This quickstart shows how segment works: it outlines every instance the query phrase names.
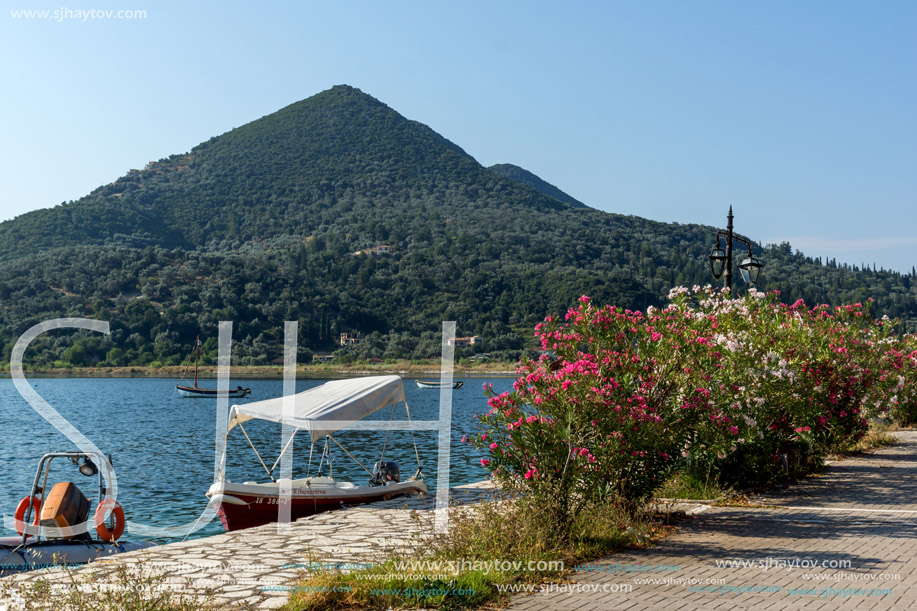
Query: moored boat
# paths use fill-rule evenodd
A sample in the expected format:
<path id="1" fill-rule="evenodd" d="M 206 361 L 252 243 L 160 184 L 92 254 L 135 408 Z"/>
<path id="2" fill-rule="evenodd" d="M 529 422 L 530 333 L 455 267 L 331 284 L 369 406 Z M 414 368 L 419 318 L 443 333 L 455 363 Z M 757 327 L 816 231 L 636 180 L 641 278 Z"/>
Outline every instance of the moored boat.
<path id="1" fill-rule="evenodd" d="M 50 540 L 22 543 L 19 537 L 0 537 L 0 578 L 18 573 L 33 570 L 45 569 L 55 566 L 69 566 L 85 564 L 120 553 L 144 549 L 153 545 L 153 543 L 139 542 L 68 541 Z"/>
<path id="2" fill-rule="evenodd" d="M 419 388 L 429 388 L 436 389 L 445 388 L 450 386 L 450 384 L 442 382 L 436 381 L 432 381 L 416 380 L 416 383 Z M 463 381 L 456 381 L 451 383 L 451 388 L 456 389 L 463 387 Z"/>
<path id="3" fill-rule="evenodd" d="M 227 432 L 239 426 L 272 481 L 236 483 L 225 480 L 225 454 L 219 480 L 206 492 L 226 530 L 231 531 L 278 521 L 283 506 L 288 505 L 290 520 L 344 507 L 381 501 L 403 496 L 422 495 L 427 492 L 415 444 L 418 467 L 415 475 L 401 482 L 398 464 L 384 458 L 385 449 L 371 472 L 358 462 L 370 475 L 368 485 L 358 485 L 351 482 L 336 481 L 331 474 L 331 441 L 353 458 L 333 437 L 334 433 L 387 406 L 395 407 L 398 403 L 406 403 L 401 377 L 391 375 L 331 381 L 295 395 L 231 406 Z M 294 427 L 293 434 L 304 429 L 310 433 L 310 470 L 312 449 L 319 440 L 325 442 L 317 474 L 296 479 L 274 479 L 273 473 L 280 461 L 279 456 L 272 469 L 268 469 L 244 428 L 243 423 L 253 419 L 269 421 Z M 328 466 L 328 476 L 321 476 L 323 465 Z M 285 452 L 294 439 L 292 435 L 281 453 Z"/>
<path id="4" fill-rule="evenodd" d="M 195 341 L 195 347 L 194 378 L 193 386 L 181 385 L 182 378 L 176 386 L 176 388 L 180 396 L 194 398 L 214 398 L 218 397 L 239 398 L 243 398 L 250 394 L 250 389 L 238 386 L 234 389 L 230 389 L 223 391 L 216 389 L 207 389 L 198 387 L 198 368 L 201 342 L 198 336 Z"/>
<path id="5" fill-rule="evenodd" d="M 278 507 L 283 503 L 281 489 L 285 484 L 290 487 L 291 521 L 331 510 L 426 493 L 427 489 L 423 481 L 394 482 L 384 486 L 362 486 L 347 482 L 339 482 L 329 477 L 314 477 L 292 480 L 280 480 L 266 483 L 246 482 L 242 484 L 227 482 L 214 484 L 207 493 L 208 497 L 215 498 L 219 502 L 218 515 L 225 529 L 231 531 L 257 526 L 278 521 Z"/>
<path id="6" fill-rule="evenodd" d="M 234 389 L 222 392 L 216 389 L 204 389 L 202 388 L 177 385 L 176 388 L 180 396 L 185 397 L 220 397 L 225 396 L 231 398 L 243 398 L 250 394 L 250 389 L 238 386 Z"/>
<path id="7" fill-rule="evenodd" d="M 103 477 L 95 463 L 106 464 L 105 456 L 80 452 L 48 453 L 41 458 L 30 494 L 22 499 L 16 509 L 12 526 L 19 533 L 19 537 L 0 537 L 0 577 L 26 571 L 47 568 L 58 565 L 80 565 L 116 554 L 151 547 L 153 543 L 119 541 L 126 524 L 124 511 L 115 499 L 107 497 Z M 72 481 L 57 482 L 46 491 L 50 464 L 54 458 L 69 458 L 85 476 L 99 475 L 99 499 L 93 519 L 97 536 L 93 538 L 89 531 L 89 516 L 90 502 Z"/>

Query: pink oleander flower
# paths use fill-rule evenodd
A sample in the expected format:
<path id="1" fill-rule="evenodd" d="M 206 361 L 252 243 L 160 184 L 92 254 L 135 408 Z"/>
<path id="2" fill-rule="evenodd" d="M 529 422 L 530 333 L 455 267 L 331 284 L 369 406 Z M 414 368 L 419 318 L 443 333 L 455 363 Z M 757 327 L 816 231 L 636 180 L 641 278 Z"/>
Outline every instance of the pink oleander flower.
<path id="1" fill-rule="evenodd" d="M 481 460 L 481 464 L 483 467 L 487 467 L 490 463 L 491 462 L 489 459 L 483 458 Z"/>

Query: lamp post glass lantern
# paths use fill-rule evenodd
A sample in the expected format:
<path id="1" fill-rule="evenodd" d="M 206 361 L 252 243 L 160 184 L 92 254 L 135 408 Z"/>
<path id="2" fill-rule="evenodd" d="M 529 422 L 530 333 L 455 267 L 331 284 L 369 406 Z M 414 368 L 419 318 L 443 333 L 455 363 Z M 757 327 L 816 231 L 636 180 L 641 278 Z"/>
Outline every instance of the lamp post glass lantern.
<path id="1" fill-rule="evenodd" d="M 727 259 L 727 255 L 718 242 L 714 248 L 709 257 L 712 275 L 717 279 L 721 277 L 724 271 Z"/>
<path id="2" fill-rule="evenodd" d="M 750 286 L 754 286 L 757 282 L 760 271 L 763 265 L 756 257 L 748 257 L 738 265 L 744 281 Z"/>
<path id="3" fill-rule="evenodd" d="M 733 244 L 734 240 L 747 246 L 747 256 L 738 266 L 743 279 L 748 286 L 753 287 L 757 283 L 763 263 L 759 258 L 753 256 L 751 248 L 751 242 L 733 233 L 733 213 L 731 206 L 727 217 L 727 231 L 718 230 L 716 238 L 717 242 L 708 258 L 710 263 L 712 275 L 717 279 L 725 274 L 725 287 L 731 291 L 732 287 Z M 726 246 L 725 252 L 721 245 L 721 238 L 725 238 Z"/>

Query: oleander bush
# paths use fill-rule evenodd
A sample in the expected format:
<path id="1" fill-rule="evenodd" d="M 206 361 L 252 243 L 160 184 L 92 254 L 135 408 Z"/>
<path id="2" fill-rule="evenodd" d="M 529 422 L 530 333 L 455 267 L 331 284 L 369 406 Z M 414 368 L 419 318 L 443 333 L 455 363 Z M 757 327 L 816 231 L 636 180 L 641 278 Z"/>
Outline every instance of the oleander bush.
<path id="1" fill-rule="evenodd" d="M 534 330 L 545 352 L 539 360 L 523 360 L 513 391 L 497 395 L 487 388 L 490 411 L 479 418 L 481 433 L 469 441 L 490 453 L 481 462 L 503 486 L 522 490 L 540 502 L 545 519 L 562 534 L 588 504 L 611 501 L 635 510 L 677 470 L 691 472 L 698 478 L 740 487 L 766 483 L 788 471 L 795 474 L 819 463 L 826 454 L 854 444 L 867 433 L 869 418 L 884 416 L 908 422 L 917 417 L 917 343 L 913 336 L 896 336 L 894 321 L 871 317 L 871 301 L 836 307 L 780 303 L 778 291 L 767 294 L 752 290 L 740 299 L 709 287 L 673 288 L 668 307 L 637 312 L 608 305 L 598 306 L 585 296 L 562 317 L 550 316 Z"/>

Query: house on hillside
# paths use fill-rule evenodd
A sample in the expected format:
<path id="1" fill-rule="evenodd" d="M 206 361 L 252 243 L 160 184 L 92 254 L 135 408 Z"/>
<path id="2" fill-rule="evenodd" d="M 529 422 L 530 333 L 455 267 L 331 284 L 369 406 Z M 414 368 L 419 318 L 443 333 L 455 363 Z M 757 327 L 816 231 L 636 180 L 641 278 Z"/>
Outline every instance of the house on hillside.
<path id="1" fill-rule="evenodd" d="M 373 256 L 388 255 L 392 252 L 391 246 L 383 244 L 384 245 L 379 245 L 369 248 L 359 250 L 353 253 L 354 256 L 365 255 L 375 255 Z"/>
<path id="2" fill-rule="evenodd" d="M 362 333 L 358 332 L 353 332 L 349 333 L 341 333 L 339 343 L 342 346 L 354 345 L 358 344 L 363 341 L 364 338 Z"/>
<path id="3" fill-rule="evenodd" d="M 448 341 L 449 345 L 457 347 L 461 347 L 470 346 L 483 341 L 483 336 L 471 336 L 469 337 L 457 337 Z"/>

